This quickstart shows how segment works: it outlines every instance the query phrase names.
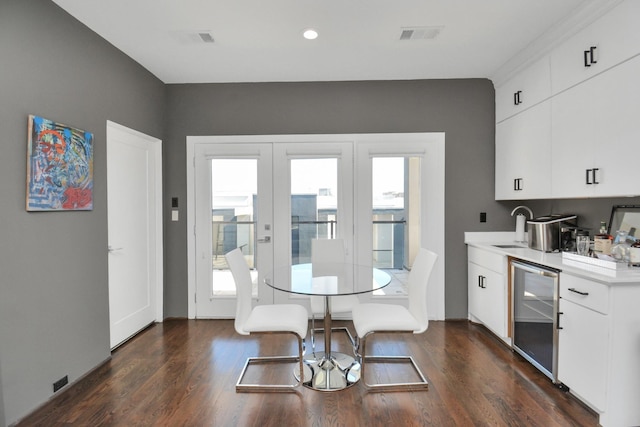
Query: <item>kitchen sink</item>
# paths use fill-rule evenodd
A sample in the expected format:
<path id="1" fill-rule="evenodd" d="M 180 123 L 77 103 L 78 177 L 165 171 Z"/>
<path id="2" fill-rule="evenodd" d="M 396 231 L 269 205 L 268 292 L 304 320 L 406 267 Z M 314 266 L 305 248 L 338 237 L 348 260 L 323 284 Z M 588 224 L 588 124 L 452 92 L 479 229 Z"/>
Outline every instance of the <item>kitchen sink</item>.
<path id="1" fill-rule="evenodd" d="M 498 245 L 491 245 L 498 248 L 508 249 L 521 248 L 525 248 L 527 247 L 522 245 L 508 244 L 502 244 Z"/>

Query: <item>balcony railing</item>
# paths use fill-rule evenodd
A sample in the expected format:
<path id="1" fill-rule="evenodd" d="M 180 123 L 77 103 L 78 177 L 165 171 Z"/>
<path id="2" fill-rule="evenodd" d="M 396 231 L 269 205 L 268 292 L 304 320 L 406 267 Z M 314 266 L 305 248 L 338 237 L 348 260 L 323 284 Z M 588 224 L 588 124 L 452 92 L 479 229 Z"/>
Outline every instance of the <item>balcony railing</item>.
<path id="1" fill-rule="evenodd" d="M 257 239 L 255 234 L 257 229 L 255 221 L 212 221 L 212 231 L 213 267 L 219 269 L 227 269 L 224 253 L 240 246 L 248 259 L 252 268 L 257 266 L 258 262 L 255 256 Z M 404 261 L 405 235 L 406 220 L 373 220 L 373 265 L 377 268 L 383 268 L 402 269 Z M 311 261 L 311 240 L 319 238 L 335 238 L 337 233 L 337 220 L 301 220 L 292 219 L 291 225 L 292 261 L 295 264 Z"/>

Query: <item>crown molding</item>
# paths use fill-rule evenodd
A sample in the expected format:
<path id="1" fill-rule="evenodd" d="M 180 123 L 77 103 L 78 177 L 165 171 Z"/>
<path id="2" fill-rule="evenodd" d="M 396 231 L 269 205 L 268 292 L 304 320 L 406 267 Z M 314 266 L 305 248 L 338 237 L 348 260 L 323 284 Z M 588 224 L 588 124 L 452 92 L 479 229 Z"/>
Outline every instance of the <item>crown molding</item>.
<path id="1" fill-rule="evenodd" d="M 567 17 L 556 24 L 506 62 L 495 72 L 491 78 L 495 87 L 499 87 L 520 72 L 544 56 L 548 54 L 555 48 L 611 10 L 625 0 L 587 0 Z"/>

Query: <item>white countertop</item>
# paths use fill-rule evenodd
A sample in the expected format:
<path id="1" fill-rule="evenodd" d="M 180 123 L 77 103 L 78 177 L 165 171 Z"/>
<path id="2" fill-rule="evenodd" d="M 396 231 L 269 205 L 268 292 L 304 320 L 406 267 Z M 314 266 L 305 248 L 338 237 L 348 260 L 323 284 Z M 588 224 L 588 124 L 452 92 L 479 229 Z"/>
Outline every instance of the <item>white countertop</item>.
<path id="1" fill-rule="evenodd" d="M 640 268 L 620 266 L 617 270 L 588 264 L 576 261 L 564 259 L 560 252 L 548 253 L 528 248 L 527 242 L 514 242 L 515 232 L 465 232 L 465 244 L 502 255 L 513 257 L 543 265 L 574 275 L 612 285 L 617 284 L 640 284 Z M 521 247 L 513 248 L 502 248 L 494 245 L 516 245 Z"/>

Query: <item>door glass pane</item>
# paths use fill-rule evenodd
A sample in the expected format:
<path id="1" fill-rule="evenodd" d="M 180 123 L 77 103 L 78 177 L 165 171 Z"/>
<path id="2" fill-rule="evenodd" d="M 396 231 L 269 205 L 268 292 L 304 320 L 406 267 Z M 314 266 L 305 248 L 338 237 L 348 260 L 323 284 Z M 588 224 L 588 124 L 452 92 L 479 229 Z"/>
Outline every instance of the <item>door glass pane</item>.
<path id="1" fill-rule="evenodd" d="M 212 193 L 211 201 L 212 241 L 212 266 L 213 270 L 212 289 L 213 295 L 235 295 L 235 285 L 224 255 L 237 247 L 241 249 L 254 275 L 257 264 L 255 246 L 255 225 L 257 218 L 257 159 L 211 159 Z M 258 291 L 254 283 L 254 295 Z"/>
<path id="2" fill-rule="evenodd" d="M 336 158 L 323 158 L 319 159 L 291 159 L 291 256 L 293 265 L 311 262 L 311 240 L 319 238 L 335 238 L 337 233 L 337 202 L 338 198 L 337 171 L 338 162 Z"/>
<path id="3" fill-rule="evenodd" d="M 392 275 L 392 283 L 385 288 L 374 293 L 378 295 L 390 295 L 406 294 L 406 284 L 411 263 L 419 248 L 420 236 L 420 159 L 409 157 L 374 157 L 372 161 L 372 234 L 373 238 L 372 257 L 374 267 L 383 269 Z"/>

